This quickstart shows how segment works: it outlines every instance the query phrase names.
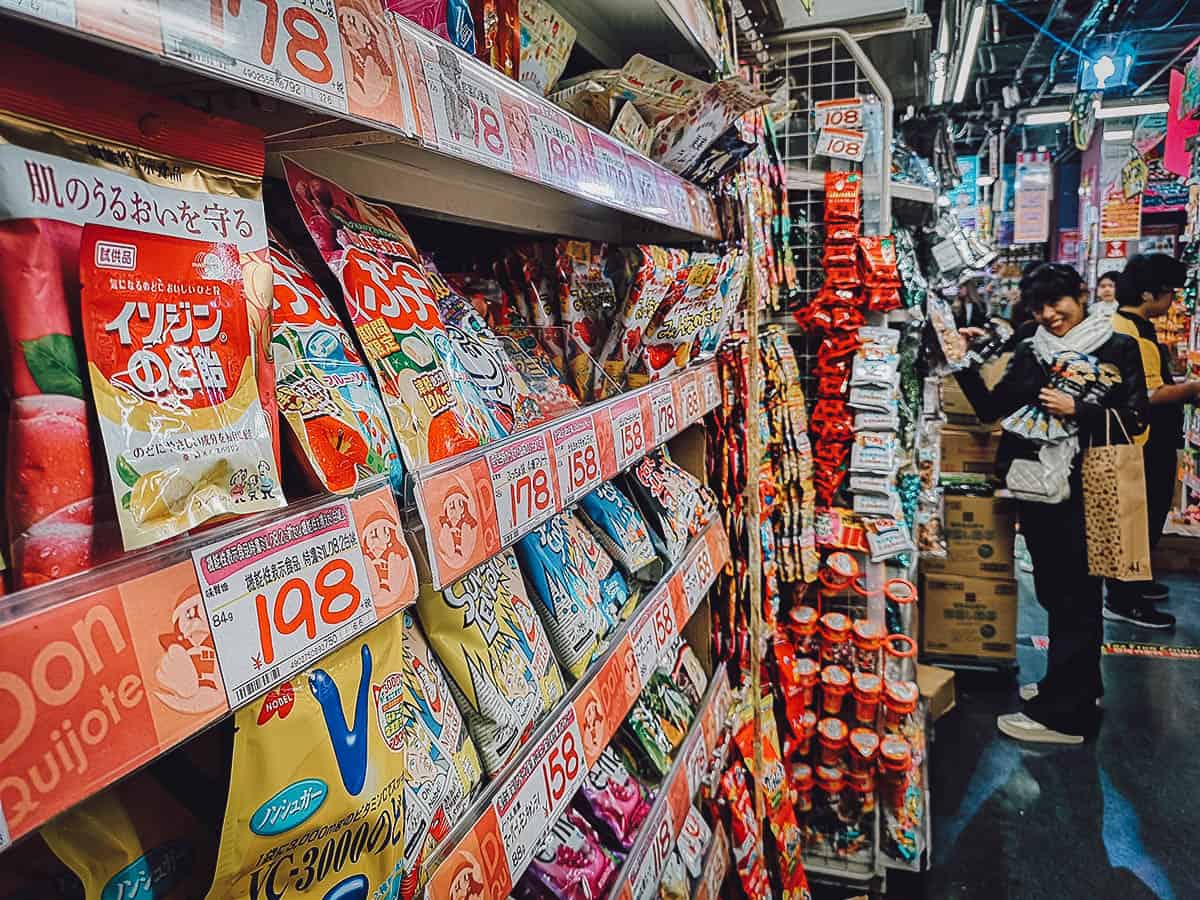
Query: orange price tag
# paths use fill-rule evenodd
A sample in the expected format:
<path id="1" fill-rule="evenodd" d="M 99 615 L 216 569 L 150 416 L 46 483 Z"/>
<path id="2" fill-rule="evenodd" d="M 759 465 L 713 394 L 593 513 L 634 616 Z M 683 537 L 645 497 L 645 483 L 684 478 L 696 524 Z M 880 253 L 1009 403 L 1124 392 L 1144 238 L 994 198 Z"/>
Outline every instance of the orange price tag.
<path id="1" fill-rule="evenodd" d="M 427 897 L 469 897 L 473 900 L 506 900 L 515 883 L 505 855 L 499 826 L 494 809 L 485 809 L 478 822 L 446 858 L 434 873 L 427 888 Z"/>
<path id="2" fill-rule="evenodd" d="M 564 507 L 573 504 L 601 483 L 604 477 L 602 453 L 595 425 L 591 414 L 583 413 L 560 425 L 553 425 L 550 431 L 558 479 L 560 497 Z"/>
<path id="3" fill-rule="evenodd" d="M 487 456 L 499 526 L 501 546 L 507 546 L 555 513 L 560 507 L 548 439 L 546 433 L 536 433 L 489 450 Z"/>
<path id="4" fill-rule="evenodd" d="M 655 446 L 659 445 L 675 435 L 680 429 L 680 419 L 677 407 L 674 386 L 670 381 L 651 387 L 650 398 Z"/>
<path id="5" fill-rule="evenodd" d="M 616 400 L 610 408 L 617 470 L 623 470 L 645 454 L 648 447 L 650 436 L 643 404 L 643 395 L 636 394 Z"/>

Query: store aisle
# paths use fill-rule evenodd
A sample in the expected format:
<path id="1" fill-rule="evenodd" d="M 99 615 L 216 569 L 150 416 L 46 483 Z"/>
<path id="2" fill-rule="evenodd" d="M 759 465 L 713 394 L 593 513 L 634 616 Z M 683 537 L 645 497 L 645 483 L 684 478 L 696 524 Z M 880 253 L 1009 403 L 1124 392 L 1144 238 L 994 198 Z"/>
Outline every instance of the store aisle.
<path id="1" fill-rule="evenodd" d="M 939 723 L 933 753 L 934 867 L 926 877 L 924 896 L 941 900 L 964 898 L 1183 898 L 1200 896 L 1200 875 L 1194 860 L 1195 835 L 1200 828 L 1200 811 L 1193 801 L 1200 784 L 1200 756 L 1196 752 L 1196 724 L 1200 709 L 1200 660 L 1169 660 L 1106 655 L 1103 662 L 1106 688 L 1104 725 L 1099 741 L 1076 748 L 1031 749 L 1001 737 L 994 728 L 995 715 L 1017 709 L 1015 685 L 999 684 L 995 677 L 960 674 L 958 709 Z M 1200 582 L 1178 576 L 1162 580 L 1173 588 L 1168 610 L 1180 618 L 1176 632 L 1152 636 L 1131 627 L 1106 624 L 1106 640 L 1200 647 Z M 1044 634 L 1044 616 L 1034 600 L 1030 578 L 1022 578 L 1020 634 Z M 1045 654 L 1024 638 L 1018 651 L 1022 683 L 1038 678 L 1045 669 Z"/>

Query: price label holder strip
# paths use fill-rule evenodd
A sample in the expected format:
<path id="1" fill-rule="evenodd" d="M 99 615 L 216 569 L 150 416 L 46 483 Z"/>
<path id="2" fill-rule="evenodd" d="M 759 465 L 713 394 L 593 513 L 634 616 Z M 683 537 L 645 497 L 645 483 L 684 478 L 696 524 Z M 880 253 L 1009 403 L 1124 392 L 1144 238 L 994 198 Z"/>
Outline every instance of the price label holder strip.
<path id="1" fill-rule="evenodd" d="M 664 380 L 606 400 L 491 444 L 418 471 L 415 475 L 415 498 L 424 532 L 433 586 L 439 589 L 448 586 L 593 489 L 702 418 L 721 402 L 716 363 L 711 361 Z M 555 445 L 554 434 L 568 434 L 575 423 L 587 424 L 588 444 L 598 451 L 598 478 L 589 474 L 581 483 L 587 488 L 563 498 L 563 484 L 573 484 L 568 472 L 580 462 L 571 455 L 579 449 L 578 442 L 568 440 Z M 635 398 L 641 409 L 642 449 L 624 452 L 623 436 L 614 425 L 614 406 L 627 406 Z"/>
<path id="2" fill-rule="evenodd" d="M 728 865 L 730 858 L 730 849 L 723 822 L 718 821 L 713 829 L 713 835 L 692 900 L 721 900 L 721 888 L 728 870 Z"/>
<path id="3" fill-rule="evenodd" d="M 713 577 L 728 561 L 728 543 L 721 521 L 715 520 L 691 544 L 686 555 L 645 598 L 631 617 L 617 629 L 604 656 L 595 662 L 540 725 L 518 756 L 491 782 L 458 826 L 429 858 L 431 876 L 424 895 L 429 898 L 443 896 L 453 876 L 465 862 L 483 871 L 496 896 L 507 895 L 526 869 L 539 842 L 569 802 L 635 702 L 654 667 L 646 667 L 637 645 L 641 637 L 658 645 L 655 662 L 661 660 L 661 649 L 680 633 L 700 603 L 691 604 L 684 595 L 682 582 L 685 569 L 700 553 L 711 552 Z M 567 741 L 582 757 L 582 764 L 569 769 L 564 783 L 554 785 L 556 797 L 550 798 L 552 778 L 544 778 L 543 768 Z M 728 686 L 721 667 L 710 681 L 710 696 L 716 684 L 724 685 L 724 707 L 728 710 Z M 701 725 L 706 707 L 702 704 L 692 731 L 705 730 L 705 739 L 711 741 L 711 724 Z M 669 632 L 655 635 L 657 622 L 673 622 Z M 686 759 L 684 751 L 697 742 L 685 740 L 676 762 Z"/>
<path id="4" fill-rule="evenodd" d="M 677 840 L 687 814 L 701 785 L 711 757 L 720 744 L 733 700 L 723 663 L 716 668 L 691 728 L 677 752 L 671 770 L 663 781 L 653 806 L 641 828 L 637 839 L 610 889 L 609 897 L 615 900 L 650 900 L 657 888 L 668 857 Z"/>
<path id="5" fill-rule="evenodd" d="M 36 5 L 17 0 L 0 0 L 0 14 L 27 20 L 295 104 L 317 112 L 372 127 L 476 165 L 482 165 L 634 215 L 716 240 L 721 236 L 714 203 L 706 191 L 620 144 L 617 159 L 603 158 L 604 167 L 618 166 L 621 181 L 634 186 L 639 172 L 649 169 L 656 176 L 639 191 L 614 192 L 596 176 L 600 165 L 592 141 L 604 144 L 609 138 L 506 76 L 399 15 L 348 0 L 329 0 L 327 12 L 301 0 L 273 0 L 269 3 L 216 4 L 195 0 L 175 0 L 161 16 L 157 4 L 128 4 L 118 10 L 101 0 L 72 0 Z M 534 117 L 568 121 L 576 160 L 564 171 L 553 170 L 550 158 L 535 146 L 536 133 L 530 124 Z M 358 84 L 352 74 L 369 63 L 377 78 L 371 84 Z M 354 34 L 341 33 L 342 12 L 357 25 Z M 448 88 L 454 102 L 444 102 Z M 462 120 L 478 119 L 477 127 Z"/>
<path id="6" fill-rule="evenodd" d="M 18 685 L 25 727 L 5 761 L 5 773 L 13 778 L 11 797 L 28 793 L 29 803 L 10 803 L 0 811 L 11 841 L 27 835 L 58 814 L 102 790 L 219 721 L 269 688 L 269 679 L 246 687 L 232 704 L 221 676 L 221 646 L 216 640 L 192 554 L 236 544 L 238 538 L 275 533 L 276 547 L 262 546 L 258 559 L 266 559 L 300 531 L 287 529 L 297 520 L 320 520 L 324 513 L 334 523 L 325 535 L 354 545 L 346 554 L 325 544 L 318 552 L 309 546 L 318 528 L 309 530 L 305 547 L 325 560 L 366 556 L 375 562 L 363 536 L 368 521 L 374 528 L 387 521 L 399 533 L 401 522 L 394 498 L 382 475 L 348 496 L 322 495 L 293 503 L 280 510 L 248 516 L 194 535 L 126 555 L 118 561 L 0 599 L 0 657 L 12 684 Z M 403 590 L 381 589 L 377 569 L 353 579 L 370 622 L 359 622 L 344 603 L 335 604 L 346 616 L 347 627 L 321 632 L 304 657 L 310 666 L 362 629 L 393 615 L 415 601 L 416 579 L 405 578 Z M 61 734 L 66 720 L 83 741 L 76 744 L 75 771 L 42 791 L 31 774 L 46 760 L 67 752 Z M 50 670 L 67 675 L 51 684 L 42 676 Z M 342 525 L 348 507 L 354 521 L 349 533 Z M 92 753 L 98 743 L 106 752 Z"/>

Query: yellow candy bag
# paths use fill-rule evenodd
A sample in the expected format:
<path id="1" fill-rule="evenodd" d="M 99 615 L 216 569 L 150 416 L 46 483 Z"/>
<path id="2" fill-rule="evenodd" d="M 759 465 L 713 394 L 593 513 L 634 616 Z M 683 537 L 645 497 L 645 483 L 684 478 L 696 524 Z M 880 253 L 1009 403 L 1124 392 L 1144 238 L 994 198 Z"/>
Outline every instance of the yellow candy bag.
<path id="1" fill-rule="evenodd" d="M 404 790 L 406 746 L 404 696 L 403 616 L 394 615 L 263 697 L 237 711 L 231 782 L 210 900 L 366 900 L 399 896 L 405 832 Z"/>

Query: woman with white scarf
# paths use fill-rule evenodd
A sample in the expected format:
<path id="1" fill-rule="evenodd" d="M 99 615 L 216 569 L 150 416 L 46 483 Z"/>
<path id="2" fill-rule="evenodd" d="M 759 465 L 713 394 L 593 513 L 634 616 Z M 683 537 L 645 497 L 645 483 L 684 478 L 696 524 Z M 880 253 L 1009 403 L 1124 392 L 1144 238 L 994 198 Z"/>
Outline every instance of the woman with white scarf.
<path id="1" fill-rule="evenodd" d="M 1078 273 L 1068 265 L 1045 264 L 1028 273 L 1021 281 L 1021 296 L 1039 326 L 1033 337 L 1019 342 L 1003 378 L 990 391 L 975 369 L 959 373 L 956 378 L 982 421 L 1004 420 L 996 467 L 1017 500 L 1021 529 L 1033 562 L 1037 600 L 1048 612 L 1049 647 L 1046 677 L 1039 683 L 1022 686 L 1023 712 L 998 717 L 1000 732 L 1020 741 L 1077 744 L 1096 734 L 1099 726 L 1098 701 L 1103 692 L 1099 658 L 1103 636 L 1101 579 L 1088 574 L 1080 465 L 1081 447 L 1094 440 L 1105 441 L 1105 419 L 1110 419 L 1113 441 L 1144 430 L 1146 395 L 1144 374 L 1135 340 L 1114 332 L 1109 317 L 1085 315 L 1085 287 Z"/>

